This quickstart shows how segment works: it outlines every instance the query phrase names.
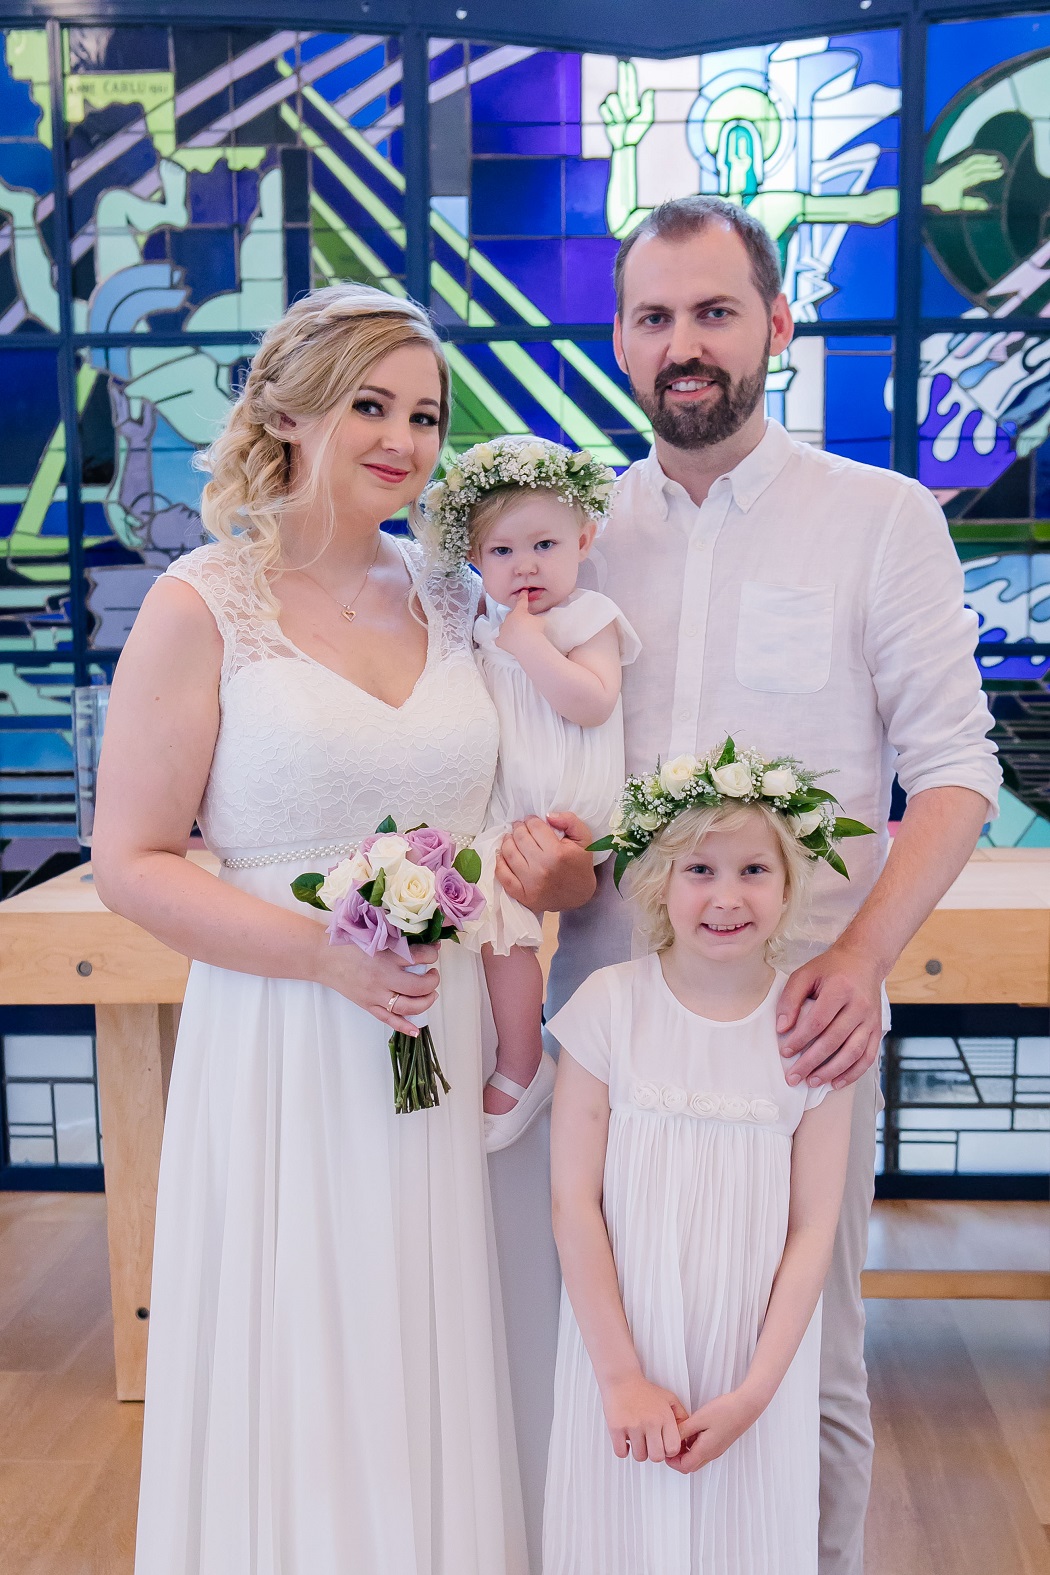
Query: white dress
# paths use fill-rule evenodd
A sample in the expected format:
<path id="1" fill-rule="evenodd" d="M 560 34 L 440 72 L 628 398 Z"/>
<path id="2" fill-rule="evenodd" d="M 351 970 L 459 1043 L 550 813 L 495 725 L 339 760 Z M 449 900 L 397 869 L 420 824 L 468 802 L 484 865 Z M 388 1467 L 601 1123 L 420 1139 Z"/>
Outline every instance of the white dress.
<path id="1" fill-rule="evenodd" d="M 573 812 L 594 830 L 595 838 L 605 835 L 610 815 L 621 794 L 625 775 L 622 704 L 619 698 L 608 720 L 595 727 L 583 727 L 567 720 L 542 696 L 515 657 L 495 643 L 509 609 L 494 603 L 475 623 L 474 636 L 478 664 L 498 714 L 500 727 L 499 759 L 485 828 L 476 845 L 484 866 L 483 886 L 489 906 L 487 922 L 478 936 L 503 954 L 516 945 L 537 948 L 542 938 L 539 919 L 503 892 L 494 878 L 495 851 L 512 824 L 533 815 L 543 817 L 554 811 Z M 613 623 L 618 635 L 622 665 L 630 665 L 640 653 L 640 641 L 613 601 L 595 591 L 577 590 L 568 601 L 542 615 L 551 644 L 565 655 Z"/>
<path id="2" fill-rule="evenodd" d="M 723 1024 L 698 1016 L 679 1003 L 664 980 L 656 954 L 594 973 L 548 1025 L 566 1052 L 609 1086 L 611 1112 L 604 1180 L 604 1210 L 627 1318 L 646 1377 L 674 1392 L 690 1410 L 738 1386 L 748 1370 L 786 1239 L 792 1136 L 806 1109 L 821 1101 L 827 1090 L 787 1085 L 775 1032 L 775 1007 L 786 977 L 778 974 L 765 1001 L 745 1019 Z M 759 1419 L 723 1456 L 691 1475 L 613 1455 L 595 1376 L 567 1296 L 563 1293 L 544 1529 L 544 1575 L 817 1575 L 819 1307 L 775 1398 Z"/>
<path id="3" fill-rule="evenodd" d="M 136 1575 L 524 1575 L 527 1565 L 482 1135 L 479 958 L 451 944 L 441 949 L 441 989 L 430 1023 L 452 1092 L 435 1111 L 395 1116 L 386 1028 L 340 995 L 312 983 L 252 976 L 192 963 L 169 1093 L 158 1196 Z M 288 889 L 295 873 L 325 868 L 390 812 L 402 826 L 426 820 L 465 840 L 480 829 L 495 765 L 497 722 L 469 646 L 474 609 L 469 576 L 417 583 L 430 634 L 426 667 L 403 707 L 388 706 L 299 651 L 256 607 L 244 558 L 217 545 L 192 552 L 167 571 L 200 593 L 224 637 L 220 731 L 199 821 L 209 846 L 223 858 L 295 855 L 244 870 L 223 869 L 222 880 L 304 915 Z M 401 547 L 413 576 L 419 575 L 417 548 Z"/>

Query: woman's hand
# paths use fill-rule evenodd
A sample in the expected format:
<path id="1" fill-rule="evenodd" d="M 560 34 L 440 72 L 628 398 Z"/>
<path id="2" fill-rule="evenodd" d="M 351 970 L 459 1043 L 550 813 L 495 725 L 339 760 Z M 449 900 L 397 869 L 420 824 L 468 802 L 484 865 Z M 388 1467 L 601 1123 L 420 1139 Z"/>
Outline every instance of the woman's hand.
<path id="1" fill-rule="evenodd" d="M 408 964 L 393 952 L 383 951 L 372 957 L 353 944 L 335 946 L 328 944 L 325 932 L 321 931 L 322 940 L 315 981 L 338 992 L 391 1029 L 415 1037 L 419 1030 L 409 1019 L 426 1013 L 436 1002 L 439 982 L 438 970 L 431 965 L 423 974 L 410 973 Z M 411 946 L 412 965 L 437 963 L 438 947 L 434 945 Z M 394 1000 L 394 1012 L 388 1008 Z"/>
<path id="2" fill-rule="evenodd" d="M 749 1399 L 738 1390 L 729 1392 L 700 1407 L 696 1412 L 680 1420 L 681 1452 L 667 1458 L 667 1464 L 681 1473 L 691 1473 L 722 1455 L 756 1420 L 761 1413 Z"/>
<path id="3" fill-rule="evenodd" d="M 687 1416 L 686 1408 L 672 1392 L 651 1382 L 640 1372 L 607 1385 L 602 1396 L 605 1416 L 615 1455 L 624 1460 L 630 1453 L 636 1461 L 664 1462 L 681 1451 L 681 1427 Z"/>

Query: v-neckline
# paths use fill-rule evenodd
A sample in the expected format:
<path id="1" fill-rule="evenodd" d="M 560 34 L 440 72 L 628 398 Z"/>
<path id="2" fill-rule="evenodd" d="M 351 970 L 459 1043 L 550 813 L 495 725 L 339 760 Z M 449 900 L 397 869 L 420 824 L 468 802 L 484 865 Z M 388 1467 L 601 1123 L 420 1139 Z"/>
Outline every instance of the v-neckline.
<path id="1" fill-rule="evenodd" d="M 429 599 L 417 580 L 407 554 L 398 536 L 391 536 L 390 540 L 397 549 L 410 581 L 410 592 L 418 597 L 426 621 L 427 649 L 424 664 L 411 689 L 402 702 L 396 706 L 302 650 L 286 633 L 278 620 L 278 627 L 283 643 L 300 659 L 324 672 L 382 708 L 396 714 L 409 706 L 429 672 L 435 645 L 435 613 Z"/>

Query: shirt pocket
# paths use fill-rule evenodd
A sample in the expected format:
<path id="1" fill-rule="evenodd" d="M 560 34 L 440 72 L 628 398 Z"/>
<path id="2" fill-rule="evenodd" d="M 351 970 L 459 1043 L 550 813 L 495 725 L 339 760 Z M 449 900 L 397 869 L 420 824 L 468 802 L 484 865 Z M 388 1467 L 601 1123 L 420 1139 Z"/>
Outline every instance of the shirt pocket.
<path id="1" fill-rule="evenodd" d="M 791 586 L 755 581 L 742 582 L 735 659 L 736 678 L 746 688 L 762 692 L 803 694 L 818 691 L 828 682 L 831 669 L 834 616 L 834 585 Z"/>

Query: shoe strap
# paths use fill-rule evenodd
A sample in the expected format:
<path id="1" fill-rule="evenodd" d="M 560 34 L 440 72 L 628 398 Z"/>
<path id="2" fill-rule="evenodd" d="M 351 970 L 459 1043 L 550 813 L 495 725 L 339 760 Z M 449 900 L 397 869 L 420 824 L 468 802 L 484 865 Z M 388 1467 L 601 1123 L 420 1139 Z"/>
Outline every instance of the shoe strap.
<path id="1" fill-rule="evenodd" d="M 488 1081 L 490 1086 L 510 1097 L 520 1099 L 528 1092 L 527 1087 L 521 1085 L 498 1072 L 493 1072 Z"/>

